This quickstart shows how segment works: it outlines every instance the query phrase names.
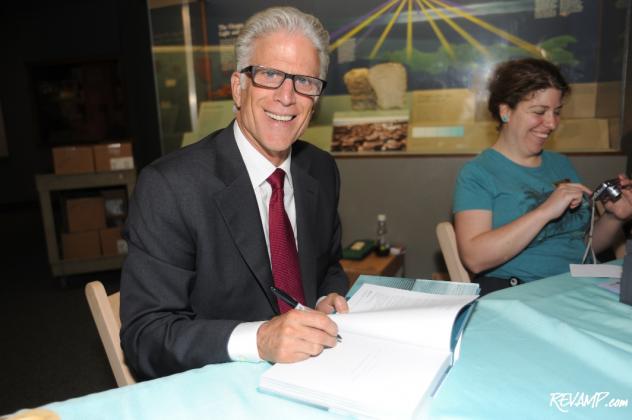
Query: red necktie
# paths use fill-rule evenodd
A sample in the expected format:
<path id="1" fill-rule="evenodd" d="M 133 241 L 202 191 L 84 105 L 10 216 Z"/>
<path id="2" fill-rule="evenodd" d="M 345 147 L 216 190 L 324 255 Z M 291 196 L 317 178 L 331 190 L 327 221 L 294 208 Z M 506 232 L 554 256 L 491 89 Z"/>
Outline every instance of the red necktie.
<path id="1" fill-rule="evenodd" d="M 277 168 L 267 181 L 272 186 L 272 193 L 269 204 L 269 236 L 272 271 L 275 287 L 286 292 L 300 303 L 305 304 L 304 294 L 301 279 L 299 262 L 296 244 L 291 224 L 284 207 L 284 194 L 283 189 L 285 173 L 282 169 Z M 278 300 L 279 308 L 283 314 L 291 309 L 284 301 Z"/>

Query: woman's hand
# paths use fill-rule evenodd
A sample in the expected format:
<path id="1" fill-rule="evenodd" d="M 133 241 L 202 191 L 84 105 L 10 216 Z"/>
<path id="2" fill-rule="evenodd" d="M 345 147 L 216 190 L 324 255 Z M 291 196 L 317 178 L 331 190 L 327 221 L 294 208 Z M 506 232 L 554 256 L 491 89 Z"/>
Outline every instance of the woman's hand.
<path id="1" fill-rule="evenodd" d="M 565 183 L 559 185 L 541 205 L 511 222 L 492 230 L 492 212 L 487 210 L 469 210 L 455 213 L 455 230 L 460 257 L 464 264 L 471 272 L 476 273 L 501 265 L 521 252 L 537 235 L 547 223 L 559 217 L 568 209 L 576 208 L 581 205 L 584 193 L 589 195 L 593 192 L 583 185 L 576 183 Z"/>
<path id="2" fill-rule="evenodd" d="M 583 194 L 591 195 L 592 191 L 584 185 L 577 183 L 560 183 L 557 187 L 547 199 L 539 207 L 540 211 L 544 213 L 545 217 L 549 220 L 553 220 L 559 218 L 568 209 L 573 209 L 578 207 L 581 205 L 583 198 Z"/>

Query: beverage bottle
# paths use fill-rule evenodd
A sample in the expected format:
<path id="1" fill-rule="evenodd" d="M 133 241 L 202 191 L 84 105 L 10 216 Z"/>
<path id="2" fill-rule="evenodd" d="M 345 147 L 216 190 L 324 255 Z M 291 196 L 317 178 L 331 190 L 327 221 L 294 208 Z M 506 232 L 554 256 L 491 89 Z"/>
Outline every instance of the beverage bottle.
<path id="1" fill-rule="evenodd" d="M 389 244 L 386 238 L 387 229 L 386 220 L 386 214 L 378 214 L 377 219 L 377 233 L 376 250 L 376 254 L 380 256 L 385 256 L 389 254 L 390 248 Z"/>

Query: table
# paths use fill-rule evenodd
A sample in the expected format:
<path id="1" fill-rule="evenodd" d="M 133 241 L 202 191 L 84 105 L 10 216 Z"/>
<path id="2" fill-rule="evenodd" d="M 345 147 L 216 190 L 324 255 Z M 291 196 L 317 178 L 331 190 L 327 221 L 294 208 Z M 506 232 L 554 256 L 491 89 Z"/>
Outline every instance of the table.
<path id="1" fill-rule="evenodd" d="M 478 419 L 628 419 L 632 416 L 632 307 L 619 303 L 616 295 L 595 285 L 605 279 L 573 278 L 565 274 L 490 294 L 480 299 L 465 330 L 460 357 L 435 395 L 426 414 L 431 419 L 455 418 Z M 337 414 L 257 392 L 258 377 L 269 367 L 268 363 L 230 363 L 209 366 L 164 378 L 47 405 L 65 420 L 108 419 L 242 418 L 275 419 L 281 418 L 326 419 L 344 418 Z M 584 407 L 568 407 L 569 399 L 583 396 Z M 608 407 L 608 403 L 628 406 Z"/>
<path id="2" fill-rule="evenodd" d="M 391 276 L 403 276 L 404 260 L 404 254 L 395 255 L 391 254 L 384 256 L 378 256 L 375 252 L 371 252 L 364 258 L 360 260 L 341 259 L 340 262 L 349 280 L 349 286 L 351 287 L 360 275 Z"/>
<path id="3" fill-rule="evenodd" d="M 567 273 L 490 294 L 480 300 L 463 335 L 462 354 L 437 393 L 430 410 L 430 418 L 507 419 L 541 419 L 545 418 L 576 419 L 632 419 L 632 307 L 619 302 L 617 295 L 596 285 L 609 279 L 573 278 Z M 568 406 L 569 398 L 583 398 L 587 406 Z M 591 397 L 600 398 L 604 395 L 608 393 L 599 403 L 591 404 L 587 402 Z M 627 403 L 627 407 L 606 407 L 611 400 L 614 405 Z"/>

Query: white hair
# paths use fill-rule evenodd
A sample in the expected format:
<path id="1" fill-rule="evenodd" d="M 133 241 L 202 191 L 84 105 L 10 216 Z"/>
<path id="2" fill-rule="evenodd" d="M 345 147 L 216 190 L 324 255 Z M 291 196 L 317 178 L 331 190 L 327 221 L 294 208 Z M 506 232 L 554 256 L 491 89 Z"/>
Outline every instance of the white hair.
<path id="1" fill-rule="evenodd" d="M 319 78 L 326 79 L 329 62 L 329 35 L 319 20 L 312 15 L 304 13 L 293 7 L 272 7 L 257 13 L 248 19 L 242 28 L 235 44 L 236 70 L 238 72 L 249 65 L 253 53 L 254 41 L 263 36 L 280 31 L 295 32 L 300 32 L 312 42 L 318 53 L 320 66 Z"/>

